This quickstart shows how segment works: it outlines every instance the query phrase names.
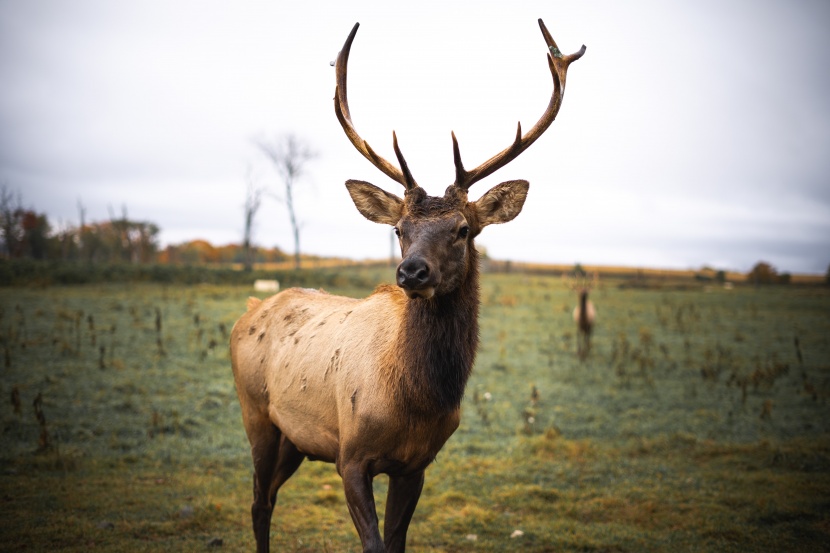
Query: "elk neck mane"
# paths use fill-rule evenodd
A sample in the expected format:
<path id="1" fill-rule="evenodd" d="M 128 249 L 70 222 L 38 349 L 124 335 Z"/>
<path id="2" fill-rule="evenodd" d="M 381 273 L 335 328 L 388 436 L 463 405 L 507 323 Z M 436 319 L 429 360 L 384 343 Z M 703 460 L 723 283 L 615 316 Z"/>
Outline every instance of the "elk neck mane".
<path id="1" fill-rule="evenodd" d="M 455 291 L 426 300 L 410 300 L 406 302 L 401 323 L 400 339 L 393 350 L 392 354 L 399 369 L 392 384 L 410 416 L 415 417 L 449 413 L 459 408 L 475 359 L 479 339 L 478 320 L 479 302 L 478 255 L 471 243 L 471 253 L 466 277 Z"/>

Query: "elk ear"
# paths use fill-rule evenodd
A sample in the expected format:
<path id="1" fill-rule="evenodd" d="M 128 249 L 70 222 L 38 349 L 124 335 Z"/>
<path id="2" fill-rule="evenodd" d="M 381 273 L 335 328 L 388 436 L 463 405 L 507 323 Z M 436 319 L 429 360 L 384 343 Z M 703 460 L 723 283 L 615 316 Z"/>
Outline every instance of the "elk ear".
<path id="1" fill-rule="evenodd" d="M 404 201 L 395 195 L 385 191 L 367 182 L 354 180 L 347 180 L 346 186 L 356 207 L 361 214 L 372 222 L 395 226 L 402 216 Z"/>
<path id="2" fill-rule="evenodd" d="M 526 198 L 529 186 L 528 181 L 522 180 L 502 182 L 491 189 L 474 203 L 479 223 L 482 228 L 490 224 L 504 223 L 512 220 L 520 213 Z"/>

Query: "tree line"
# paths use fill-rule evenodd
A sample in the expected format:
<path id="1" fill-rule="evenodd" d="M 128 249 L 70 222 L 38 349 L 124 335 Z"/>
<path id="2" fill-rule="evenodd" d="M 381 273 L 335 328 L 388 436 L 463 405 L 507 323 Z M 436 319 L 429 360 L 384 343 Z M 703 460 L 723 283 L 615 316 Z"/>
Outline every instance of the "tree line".
<path id="1" fill-rule="evenodd" d="M 158 239 L 159 228 L 155 223 L 129 219 L 125 209 L 120 217 L 111 216 L 107 221 L 85 223 L 81 207 L 81 224 L 53 227 L 45 213 L 39 213 L 32 208 L 24 207 L 21 195 L 12 191 L 8 186 L 4 185 L 0 189 L 0 253 L 7 259 L 21 259 L 83 261 L 94 263 L 111 263 L 115 262 L 142 263 L 155 262 L 159 247 Z"/>
<path id="2" fill-rule="evenodd" d="M 215 246 L 204 240 L 193 240 L 160 249 L 159 238 L 160 228 L 155 222 L 130 219 L 125 209 L 120 216 L 111 216 L 107 221 L 85 222 L 84 208 L 80 207 L 81 221 L 78 225 L 53 225 L 46 214 L 24 206 L 21 194 L 4 185 L 0 187 L 0 257 L 8 259 L 31 259 L 35 260 L 81 262 L 96 264 L 126 263 L 131 264 L 150 264 L 155 263 L 179 265 L 254 263 L 285 262 L 290 257 L 278 248 L 259 248 L 248 245 L 233 244 Z"/>

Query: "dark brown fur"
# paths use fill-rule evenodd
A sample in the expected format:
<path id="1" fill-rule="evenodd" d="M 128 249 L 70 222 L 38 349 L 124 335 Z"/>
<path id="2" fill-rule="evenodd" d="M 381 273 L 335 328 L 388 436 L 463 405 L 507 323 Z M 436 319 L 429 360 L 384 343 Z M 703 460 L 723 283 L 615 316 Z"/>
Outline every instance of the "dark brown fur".
<path id="1" fill-rule="evenodd" d="M 479 301 L 478 264 L 477 253 L 470 256 L 467 278 L 457 290 L 447 295 L 437 296 L 431 301 L 411 301 L 405 312 L 403 338 L 400 344 L 399 356 L 405 367 L 402 371 L 399 392 L 411 416 L 429 416 L 448 412 L 459 408 L 474 362 L 479 341 L 478 320 Z"/>

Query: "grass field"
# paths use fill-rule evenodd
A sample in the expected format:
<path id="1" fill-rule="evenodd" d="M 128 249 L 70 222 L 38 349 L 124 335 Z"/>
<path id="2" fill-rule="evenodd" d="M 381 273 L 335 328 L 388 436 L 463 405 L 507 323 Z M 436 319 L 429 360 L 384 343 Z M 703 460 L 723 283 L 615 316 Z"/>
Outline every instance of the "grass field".
<path id="1" fill-rule="evenodd" d="M 570 312 L 576 299 L 558 278 L 510 274 L 484 276 L 481 325 L 482 345 L 464 403 L 461 425 L 427 473 L 427 482 L 409 533 L 409 551 L 423 552 L 829 551 L 830 541 L 830 290 L 821 287 L 623 288 L 608 280 L 593 295 L 599 321 L 591 355 L 580 363 Z M 252 551 L 254 546 L 249 518 L 252 468 L 230 370 L 226 337 L 252 291 L 244 287 L 115 284 L 95 287 L 0 288 L 0 400 L 0 551 Z M 358 551 L 360 544 L 347 511 L 339 478 L 331 465 L 306 462 L 281 492 L 272 527 L 272 543 L 277 552 Z M 365 279 L 391 278 L 391 269 L 374 269 Z M 381 511 L 386 479 L 376 479 L 376 490 Z M 370 289 L 328 290 L 363 297 Z"/>

